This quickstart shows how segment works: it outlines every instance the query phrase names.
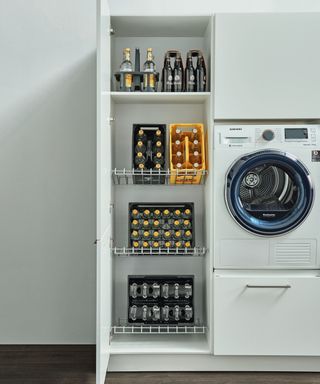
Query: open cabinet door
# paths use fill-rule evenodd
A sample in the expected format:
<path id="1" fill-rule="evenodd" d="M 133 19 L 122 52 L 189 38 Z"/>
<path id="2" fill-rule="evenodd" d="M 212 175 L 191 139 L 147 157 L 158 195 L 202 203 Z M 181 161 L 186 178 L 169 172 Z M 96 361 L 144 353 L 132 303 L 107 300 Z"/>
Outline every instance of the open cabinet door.
<path id="1" fill-rule="evenodd" d="M 112 260 L 110 246 L 110 241 L 112 228 L 111 223 L 112 192 L 111 185 L 111 141 L 110 112 L 110 14 L 107 0 L 98 0 L 97 5 L 97 120 L 97 308 L 96 350 L 97 354 L 96 363 L 96 380 L 97 384 L 104 384 L 109 358 L 109 352 L 111 321 L 111 307 L 112 303 L 111 296 L 112 279 L 111 278 Z"/>

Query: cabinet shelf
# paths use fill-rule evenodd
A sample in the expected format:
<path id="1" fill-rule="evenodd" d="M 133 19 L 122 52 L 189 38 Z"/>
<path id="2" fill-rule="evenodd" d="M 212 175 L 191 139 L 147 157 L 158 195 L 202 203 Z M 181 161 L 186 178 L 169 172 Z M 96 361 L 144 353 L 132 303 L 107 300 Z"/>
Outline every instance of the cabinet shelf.
<path id="1" fill-rule="evenodd" d="M 188 325 L 184 326 L 180 325 L 126 325 L 124 326 L 112 326 L 112 334 L 140 334 L 146 335 L 150 334 L 154 335 L 169 334 L 206 334 L 206 326 L 192 326 Z"/>
<path id="2" fill-rule="evenodd" d="M 122 92 L 112 91 L 111 96 L 112 100 L 117 104 L 169 104 L 202 104 L 206 102 L 210 97 L 210 92 L 153 92 Z"/>
<path id="3" fill-rule="evenodd" d="M 207 249 L 203 247 L 185 248 L 140 248 L 120 247 L 116 247 L 112 249 L 112 250 L 115 255 L 120 256 L 205 256 Z"/>
<path id="4" fill-rule="evenodd" d="M 175 171 L 174 175 L 179 176 L 185 176 L 185 181 L 182 179 L 179 184 L 170 184 L 170 177 L 173 173 L 171 170 L 146 170 L 122 169 L 112 169 L 112 175 L 113 183 L 116 185 L 169 185 L 173 186 L 186 185 L 203 185 L 209 172 L 206 170 L 183 170 Z M 200 183 L 190 183 L 190 176 L 200 176 Z"/>

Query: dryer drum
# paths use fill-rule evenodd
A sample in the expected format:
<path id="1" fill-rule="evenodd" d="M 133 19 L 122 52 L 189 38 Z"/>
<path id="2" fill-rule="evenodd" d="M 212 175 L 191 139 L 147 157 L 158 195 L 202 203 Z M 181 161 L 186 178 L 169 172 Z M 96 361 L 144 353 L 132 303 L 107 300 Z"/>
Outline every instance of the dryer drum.
<path id="1" fill-rule="evenodd" d="M 314 194 L 311 178 L 307 169 L 299 160 L 292 155 L 276 150 L 265 150 L 243 156 L 232 165 L 227 174 L 225 190 L 226 204 L 232 216 L 242 227 L 251 232 L 260 235 L 268 236 L 284 234 L 296 228 L 307 216 L 312 206 Z"/>

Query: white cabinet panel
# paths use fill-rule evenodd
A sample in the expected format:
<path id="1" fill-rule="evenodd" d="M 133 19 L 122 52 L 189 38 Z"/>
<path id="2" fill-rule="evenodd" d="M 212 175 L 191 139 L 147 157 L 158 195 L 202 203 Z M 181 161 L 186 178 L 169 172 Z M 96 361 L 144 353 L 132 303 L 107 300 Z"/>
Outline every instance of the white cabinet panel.
<path id="1" fill-rule="evenodd" d="M 111 296 L 112 280 L 112 260 L 110 246 L 111 229 L 110 210 L 110 206 L 112 197 L 111 192 L 111 146 L 110 107 L 110 16 L 107 0 L 98 0 L 97 5 L 97 97 L 97 236 L 97 321 L 96 344 L 96 384 L 104 384 L 107 369 L 109 361 L 110 349 L 111 312 L 112 300 Z"/>
<path id="2" fill-rule="evenodd" d="M 320 277 L 312 272 L 282 273 L 263 273 L 253 272 L 245 274 L 244 272 L 222 272 L 216 271 L 214 277 L 214 355 L 291 355 L 304 356 L 309 355 L 320 356 L 320 334 L 319 330 L 320 318 L 320 310 L 318 304 L 320 292 Z"/>
<path id="3" fill-rule="evenodd" d="M 252 14 L 217 14 L 215 21 L 215 119 L 223 119 L 316 118 L 320 118 L 320 52 L 318 48 L 320 44 L 320 13 L 264 13 Z"/>

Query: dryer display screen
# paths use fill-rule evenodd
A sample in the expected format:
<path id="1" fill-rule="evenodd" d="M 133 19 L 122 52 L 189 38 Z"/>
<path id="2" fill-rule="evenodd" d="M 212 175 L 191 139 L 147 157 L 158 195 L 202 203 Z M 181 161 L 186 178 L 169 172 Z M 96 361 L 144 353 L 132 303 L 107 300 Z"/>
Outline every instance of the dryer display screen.
<path id="1" fill-rule="evenodd" d="M 308 129 L 306 128 L 286 128 L 285 131 L 285 139 L 288 140 L 301 140 L 308 139 Z"/>

